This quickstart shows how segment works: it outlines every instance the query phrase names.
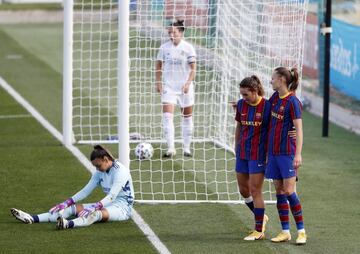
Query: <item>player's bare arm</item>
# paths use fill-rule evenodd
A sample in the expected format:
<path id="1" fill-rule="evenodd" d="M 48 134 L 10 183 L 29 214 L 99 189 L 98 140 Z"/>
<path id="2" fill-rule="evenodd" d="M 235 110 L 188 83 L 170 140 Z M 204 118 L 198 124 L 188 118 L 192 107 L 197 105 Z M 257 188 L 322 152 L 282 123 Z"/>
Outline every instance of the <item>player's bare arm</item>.
<path id="1" fill-rule="evenodd" d="M 182 91 L 185 95 L 186 94 L 188 93 L 191 82 L 194 80 L 196 71 L 196 64 L 195 62 L 188 65 L 190 65 L 191 70 L 187 81 L 184 85 L 182 89 Z"/>
<path id="2" fill-rule="evenodd" d="M 296 133 L 296 151 L 293 163 L 294 164 L 294 168 L 296 168 L 296 169 L 300 167 L 302 163 L 302 156 L 301 156 L 303 141 L 303 134 L 302 123 L 302 119 L 294 119 L 293 122 L 295 127 Z"/>

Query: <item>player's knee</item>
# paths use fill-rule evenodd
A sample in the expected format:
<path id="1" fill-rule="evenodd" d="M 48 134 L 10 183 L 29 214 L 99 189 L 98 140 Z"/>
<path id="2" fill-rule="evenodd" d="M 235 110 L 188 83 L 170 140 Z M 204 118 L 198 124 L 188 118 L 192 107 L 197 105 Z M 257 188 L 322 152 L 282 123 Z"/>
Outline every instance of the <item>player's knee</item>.
<path id="1" fill-rule="evenodd" d="M 240 193 L 242 197 L 246 198 L 250 196 L 250 193 L 249 188 L 243 187 L 240 188 Z"/>

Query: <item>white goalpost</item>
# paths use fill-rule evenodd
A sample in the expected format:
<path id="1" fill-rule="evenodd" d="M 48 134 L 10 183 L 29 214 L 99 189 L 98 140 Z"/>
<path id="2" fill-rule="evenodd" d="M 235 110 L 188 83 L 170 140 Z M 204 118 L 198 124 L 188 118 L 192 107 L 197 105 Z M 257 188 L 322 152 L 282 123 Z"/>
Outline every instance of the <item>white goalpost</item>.
<path id="1" fill-rule="evenodd" d="M 269 83 L 273 69 L 279 66 L 296 67 L 301 71 L 302 64 L 305 24 L 308 0 L 129 0 L 64 0 L 64 100 L 63 127 L 64 143 L 91 144 L 100 143 L 119 144 L 119 160 L 130 167 L 133 178 L 136 200 L 140 202 L 210 202 L 243 203 L 236 184 L 234 148 L 235 113 L 230 103 L 240 99 L 238 84 L 244 77 L 255 74 L 260 77 L 266 89 L 267 97 L 272 93 Z M 160 44 L 168 40 L 166 27 L 176 19 L 185 20 L 185 39 L 194 45 L 197 55 L 197 70 L 195 82 L 195 103 L 193 111 L 194 131 L 191 147 L 193 158 L 182 157 L 181 153 L 170 159 L 161 158 L 167 148 L 163 133 L 160 95 L 155 91 L 155 61 Z M 143 141 L 151 143 L 155 152 L 151 160 L 138 161 L 133 152 L 136 144 Z M 174 117 L 176 149 L 182 151 L 181 115 L 177 107 Z M 267 203 L 275 201 L 271 182 L 264 183 L 264 197 Z"/>

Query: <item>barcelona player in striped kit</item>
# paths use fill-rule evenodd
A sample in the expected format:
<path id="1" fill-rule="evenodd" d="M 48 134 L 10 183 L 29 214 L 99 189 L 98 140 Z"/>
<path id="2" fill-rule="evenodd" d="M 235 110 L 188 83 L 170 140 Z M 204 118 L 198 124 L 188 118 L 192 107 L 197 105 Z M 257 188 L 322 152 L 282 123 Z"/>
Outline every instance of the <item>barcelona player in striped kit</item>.
<path id="1" fill-rule="evenodd" d="M 236 115 L 235 119 L 237 123 L 235 134 L 236 165 L 237 179 L 241 195 L 244 197 L 246 205 L 251 209 L 254 214 L 255 220 L 255 230 L 248 236 L 243 239 L 250 241 L 264 239 L 265 225 L 268 219 L 264 213 L 265 211 L 264 202 L 262 194 L 262 187 L 264 179 L 266 155 L 266 142 L 268 131 L 268 126 L 270 115 L 270 103 L 263 97 L 264 91 L 261 83 L 258 77 L 254 75 L 242 80 L 240 84 L 240 92 L 243 98 L 237 102 Z"/>
<path id="2" fill-rule="evenodd" d="M 295 95 L 299 82 L 299 76 L 296 67 L 290 70 L 284 67 L 279 67 L 274 70 L 271 83 L 275 93 L 270 97 L 271 109 L 271 117 L 269 130 L 268 151 L 268 162 L 266 170 L 266 177 L 274 180 L 277 199 L 277 206 L 282 228 L 282 232 L 270 240 L 274 242 L 283 242 L 291 240 L 291 235 L 289 229 L 289 206 L 294 217 L 298 231 L 297 244 L 305 244 L 307 238 L 303 222 L 302 209 L 299 199 L 295 190 L 297 171 L 301 165 L 302 161 L 301 155 L 303 142 L 302 119 L 302 108 L 301 103 Z M 296 134 L 295 138 L 289 136 L 289 132 L 295 127 Z"/>

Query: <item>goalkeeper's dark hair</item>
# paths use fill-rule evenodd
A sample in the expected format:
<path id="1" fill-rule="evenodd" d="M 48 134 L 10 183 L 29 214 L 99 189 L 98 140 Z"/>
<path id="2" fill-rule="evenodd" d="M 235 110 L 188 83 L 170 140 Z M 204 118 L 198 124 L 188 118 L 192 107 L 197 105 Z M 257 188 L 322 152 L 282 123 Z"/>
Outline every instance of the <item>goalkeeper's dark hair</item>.
<path id="1" fill-rule="evenodd" d="M 276 74 L 285 78 L 287 86 L 289 91 L 295 92 L 299 84 L 299 74 L 297 68 L 293 68 L 289 69 L 284 67 L 277 67 L 274 71 Z"/>
<path id="2" fill-rule="evenodd" d="M 244 78 L 240 83 L 239 86 L 241 88 L 246 88 L 253 92 L 258 92 L 256 93 L 260 96 L 264 96 L 264 89 L 260 80 L 256 75 L 252 75 L 252 76 Z"/>
<path id="3" fill-rule="evenodd" d="M 181 32 L 184 32 L 185 31 L 184 20 L 178 20 L 174 22 L 173 22 L 168 26 L 170 27 L 174 27 L 179 28 L 177 29 Z"/>
<path id="4" fill-rule="evenodd" d="M 90 160 L 92 161 L 98 158 L 104 159 L 102 158 L 107 157 L 109 157 L 107 158 L 114 162 L 115 158 L 114 157 L 107 149 L 100 145 L 95 145 L 93 150 L 90 155 Z"/>

